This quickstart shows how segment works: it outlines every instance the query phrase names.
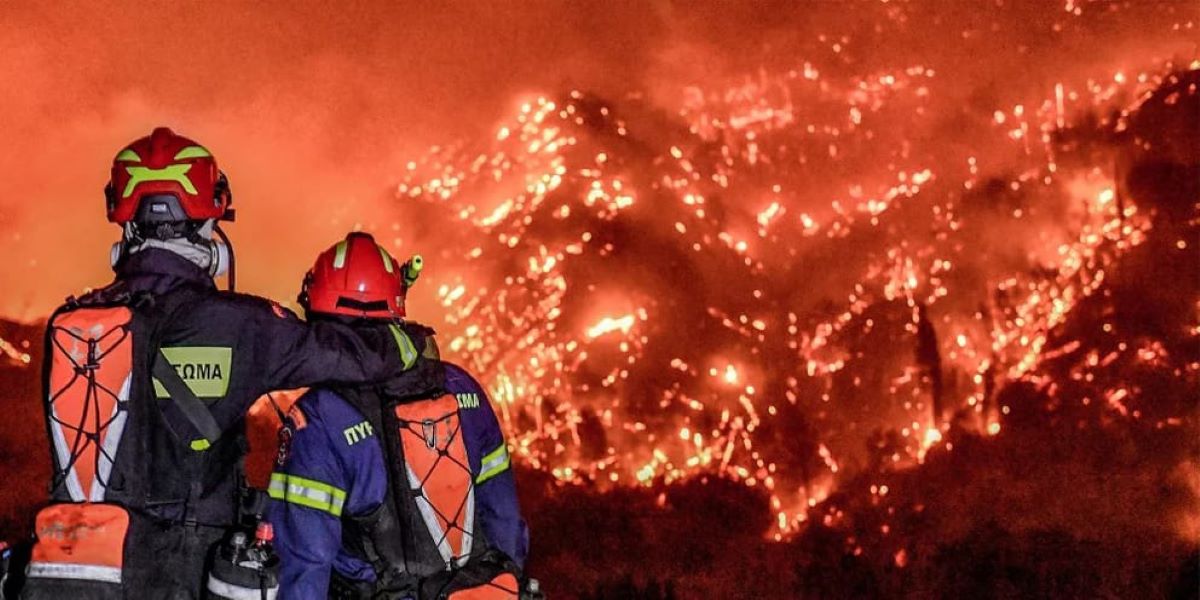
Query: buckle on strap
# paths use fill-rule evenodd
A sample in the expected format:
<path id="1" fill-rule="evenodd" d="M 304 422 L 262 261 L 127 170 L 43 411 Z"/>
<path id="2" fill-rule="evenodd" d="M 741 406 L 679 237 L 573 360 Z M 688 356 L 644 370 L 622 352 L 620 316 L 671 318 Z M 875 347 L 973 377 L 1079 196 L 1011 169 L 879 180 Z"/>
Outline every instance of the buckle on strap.
<path id="1" fill-rule="evenodd" d="M 437 423 L 431 419 L 425 419 L 421 424 L 424 441 L 428 448 L 433 449 L 437 447 Z"/>

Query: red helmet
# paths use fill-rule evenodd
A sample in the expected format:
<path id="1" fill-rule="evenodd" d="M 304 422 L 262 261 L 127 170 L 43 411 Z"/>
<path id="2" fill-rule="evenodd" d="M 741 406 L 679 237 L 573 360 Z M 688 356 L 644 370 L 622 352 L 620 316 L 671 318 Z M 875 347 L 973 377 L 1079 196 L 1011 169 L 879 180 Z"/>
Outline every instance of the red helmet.
<path id="1" fill-rule="evenodd" d="M 135 141 L 120 151 L 114 158 L 110 181 L 105 189 L 108 220 L 114 223 L 200 221 L 210 219 L 232 219 L 232 199 L 227 180 L 218 168 L 215 159 L 207 149 L 193 140 L 177 135 L 168 128 L 158 127 L 148 136 Z"/>
<path id="2" fill-rule="evenodd" d="M 402 266 L 368 233 L 354 232 L 321 254 L 306 275 L 299 299 L 300 304 L 310 313 L 334 314 L 370 318 L 405 317 L 405 298 L 407 287 L 402 280 Z"/>

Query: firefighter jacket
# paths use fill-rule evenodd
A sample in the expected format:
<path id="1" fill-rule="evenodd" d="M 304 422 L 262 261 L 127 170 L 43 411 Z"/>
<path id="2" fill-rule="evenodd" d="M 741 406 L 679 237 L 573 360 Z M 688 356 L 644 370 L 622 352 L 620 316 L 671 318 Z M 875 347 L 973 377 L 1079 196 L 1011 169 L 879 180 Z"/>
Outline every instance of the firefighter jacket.
<path id="1" fill-rule="evenodd" d="M 27 597 L 37 598 L 38 577 L 86 581 L 89 574 L 122 586 L 130 598 L 198 598 L 204 582 L 203 567 L 209 547 L 237 518 L 243 458 L 247 450 L 244 419 L 250 406 L 266 392 L 329 383 L 384 382 L 403 388 L 407 369 L 422 361 L 423 333 L 407 331 L 394 324 L 355 329 L 339 323 L 306 324 L 282 306 L 258 297 L 219 291 L 206 272 L 170 251 L 151 249 L 129 256 L 119 266 L 114 284 L 63 305 L 50 319 L 46 339 L 45 400 L 54 471 L 50 494 L 57 503 L 103 503 L 120 507 L 130 515 L 120 549 L 97 564 L 50 564 L 55 552 L 33 553 Z M 210 414 L 219 435 L 202 435 L 184 403 L 178 402 L 162 380 L 182 381 Z M 53 542 L 55 533 L 79 524 L 43 523 L 39 517 L 39 547 Z M 167 365 L 177 378 L 154 371 Z"/>
<path id="2" fill-rule="evenodd" d="M 508 451 L 497 419 L 483 389 L 465 370 L 445 362 L 444 393 L 425 398 L 400 400 L 386 389 L 311 390 L 293 407 L 281 439 L 279 458 L 271 484 L 272 503 L 268 511 L 281 561 L 281 596 L 290 600 L 327 599 L 332 578 L 343 583 L 361 583 L 362 597 L 423 598 L 443 597 L 457 589 L 485 585 L 503 575 L 509 592 L 495 597 L 516 597 L 516 584 L 527 553 L 528 532 L 520 513 Z M 378 595 L 383 584 L 397 593 Z"/>

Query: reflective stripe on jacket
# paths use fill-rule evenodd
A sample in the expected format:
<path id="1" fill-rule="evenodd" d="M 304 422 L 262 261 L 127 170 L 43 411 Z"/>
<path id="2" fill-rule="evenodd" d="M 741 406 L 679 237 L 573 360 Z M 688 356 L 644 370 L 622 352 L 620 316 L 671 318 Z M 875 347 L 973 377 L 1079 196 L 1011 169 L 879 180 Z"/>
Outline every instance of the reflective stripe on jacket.
<path id="1" fill-rule="evenodd" d="M 332 569 L 347 579 L 370 582 L 376 578 L 373 567 L 343 546 L 343 519 L 372 513 L 386 500 L 389 477 L 379 433 L 360 411 L 332 390 L 310 390 L 298 402 L 289 417 L 290 440 L 280 451 L 281 460 L 272 476 L 272 502 L 267 514 L 276 531 L 275 546 L 281 558 L 281 597 L 290 599 L 326 599 Z M 508 452 L 495 414 L 481 386 L 461 368 L 446 363 L 446 391 L 457 398 L 468 459 L 475 484 L 476 522 L 489 543 L 522 567 L 527 553 L 528 533 L 520 513 Z"/>
<path id="2" fill-rule="evenodd" d="M 92 327 L 82 321 L 57 329 L 53 318 L 47 335 L 45 397 L 54 472 L 52 501 L 70 502 L 88 499 L 123 505 L 133 513 L 123 571 L 124 585 L 142 598 L 200 597 L 208 548 L 236 518 L 241 462 L 246 452 L 244 417 L 254 402 L 266 392 L 313 385 L 327 381 L 358 384 L 409 380 L 404 368 L 426 364 L 415 356 L 423 346 L 423 338 L 384 326 L 359 329 L 336 323 L 305 323 L 289 310 L 262 298 L 217 290 L 209 274 L 168 250 L 148 249 L 125 258 L 117 267 L 117 281 L 61 308 L 55 317 L 78 316 L 90 307 L 129 306 L 133 318 L 129 325 L 131 349 L 125 355 L 125 385 L 105 386 L 102 407 L 117 415 L 112 421 L 97 418 L 94 403 L 73 407 L 63 405 L 70 395 L 87 396 L 96 390 L 78 389 L 65 392 L 74 373 L 60 370 L 73 361 L 100 362 L 87 368 L 115 369 L 117 357 L 87 352 Z M 159 352 L 210 413 L 222 435 L 213 443 L 199 443 L 195 425 L 151 378 L 151 362 Z"/>

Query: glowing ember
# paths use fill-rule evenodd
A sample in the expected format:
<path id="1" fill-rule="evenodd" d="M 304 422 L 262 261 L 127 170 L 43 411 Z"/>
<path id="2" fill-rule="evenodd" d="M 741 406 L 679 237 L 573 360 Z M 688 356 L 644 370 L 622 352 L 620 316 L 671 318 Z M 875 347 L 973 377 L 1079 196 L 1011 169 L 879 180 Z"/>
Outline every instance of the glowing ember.
<path id="1" fill-rule="evenodd" d="M 634 319 L 633 315 L 627 315 L 623 317 L 617 318 L 606 317 L 586 331 L 589 338 L 595 338 L 610 332 L 618 331 L 627 334 L 634 323 Z"/>
<path id="2" fill-rule="evenodd" d="M 784 539 L 806 522 L 837 524 L 846 516 L 826 501 L 855 476 L 928 466 L 969 435 L 998 444 L 1024 409 L 1005 389 L 1033 389 L 1051 404 L 1080 404 L 1108 419 L 1180 428 L 1188 415 L 1149 415 L 1147 388 L 1104 376 L 1124 365 L 1173 378 L 1196 378 L 1200 364 L 1155 340 L 1126 335 L 1121 323 L 1095 308 L 1125 261 L 1164 228 L 1155 206 L 1130 191 L 1121 148 L 1153 146 L 1132 133 L 1154 90 L 1195 78 L 1200 61 L 1142 49 L 1060 67 L 1029 60 L 1027 39 L 1010 31 L 996 36 L 1013 55 L 979 64 L 997 72 L 969 73 L 928 40 L 929 22 L 966 24 L 946 29 L 953 44 L 979 39 L 1019 15 L 1001 7 L 951 17 L 917 3 L 862 7 L 870 34 L 803 33 L 751 70 L 698 72 L 662 87 L 605 98 L 582 91 L 523 96 L 508 116 L 488 125 L 480 140 L 445 143 L 403 163 L 394 186 L 398 217 L 392 227 L 430 258 L 429 289 L 447 320 L 440 333 L 448 356 L 465 362 L 485 380 L 520 461 L 553 475 L 562 484 L 657 486 L 687 478 L 723 477 L 769 494 L 773 539 Z M 1082 16 L 1124 7 L 1067 0 L 1041 26 L 1018 19 L 1020 33 L 1040 27 L 1066 36 Z M 872 478 L 871 503 L 894 499 L 898 490 Z M 897 569 L 915 561 L 915 547 L 887 549 Z M 1082 310 L 1099 323 L 1097 332 L 1070 330 Z M 1184 37 L 1196 24 L 1180 10 L 1172 31 Z M 894 54 L 878 49 L 915 32 L 922 35 Z M 1176 252 L 1194 252 L 1193 240 L 1180 234 L 1169 241 Z M 29 355 L 0 339 L 0 353 L 28 363 Z M 895 522 L 871 527 L 882 536 L 896 536 Z M 435 232 L 429 248 L 419 247 L 421 231 Z M 1022 78 L 1011 64 L 1041 69 Z M 1156 104 L 1178 103 L 1183 88 Z M 1183 333 L 1200 337 L 1200 318 Z M 1104 344 L 1084 343 L 1094 333 Z"/>
<path id="3" fill-rule="evenodd" d="M 1152 224 L 1135 203 L 1119 197 L 1111 174 L 1089 166 L 1069 166 L 1057 138 L 1075 116 L 1098 107 L 1127 108 L 1165 77 L 1160 74 L 1054 84 L 1048 95 L 981 115 L 979 149 L 959 149 L 957 155 L 910 151 L 905 129 L 886 126 L 915 111 L 918 129 L 939 77 L 923 65 L 833 80 L 802 60 L 796 69 L 725 89 L 689 89 L 680 112 L 689 132 L 660 148 L 644 144 L 670 125 L 579 92 L 528 101 L 485 148 L 443 147 L 412 163 L 398 189 L 401 199 L 444 206 L 472 236 L 459 274 L 445 277 L 437 295 L 450 312 L 450 349 L 463 353 L 488 380 L 522 459 L 562 480 L 653 484 L 713 472 L 771 491 L 779 534 L 794 530 L 821 496 L 814 487 L 839 473 L 839 463 L 860 453 L 862 439 L 844 432 L 876 428 L 900 432 L 902 441 L 890 458 L 897 469 L 920 463 L 930 451 L 953 449 L 944 434 L 953 426 L 997 436 L 1010 407 L 997 404 L 996 389 L 1015 380 L 1045 385 L 1041 364 L 1070 352 L 1070 343 L 1050 339 L 1077 306 L 1103 286 L 1110 265 L 1145 240 Z M 810 446 L 828 471 L 821 477 L 782 458 L 796 451 L 779 429 L 802 420 L 819 424 Z M 980 157 L 1006 154 L 1012 177 L 983 179 Z M 1133 391 L 1119 388 L 1104 396 L 1115 415 L 1132 418 Z M 626 310 L 578 325 L 592 303 Z M 845 421 L 860 398 L 876 398 L 868 415 Z M 733 198 L 768 198 L 751 211 Z M 872 167 L 841 170 L 844 161 Z M 1137 350 L 1153 362 L 1156 351 Z"/>
<path id="4" fill-rule="evenodd" d="M 0 337 L 0 352 L 11 360 L 20 364 L 28 364 L 32 361 L 29 353 L 19 350 L 16 346 Z"/>

